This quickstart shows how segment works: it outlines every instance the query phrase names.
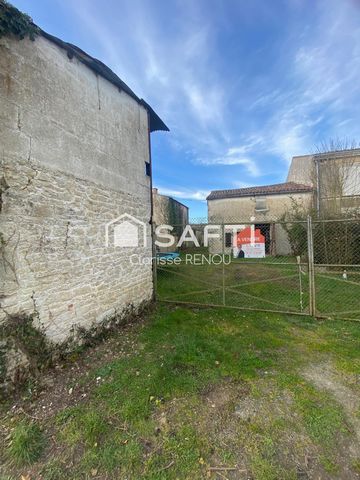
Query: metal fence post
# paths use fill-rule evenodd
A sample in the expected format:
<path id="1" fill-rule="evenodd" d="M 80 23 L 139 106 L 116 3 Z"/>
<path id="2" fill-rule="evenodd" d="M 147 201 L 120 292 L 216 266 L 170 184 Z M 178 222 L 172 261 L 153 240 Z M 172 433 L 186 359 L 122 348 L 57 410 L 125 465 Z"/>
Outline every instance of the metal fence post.
<path id="1" fill-rule="evenodd" d="M 315 316 L 316 312 L 315 287 L 314 262 L 313 236 L 312 219 L 310 215 L 307 218 L 307 233 L 308 255 L 308 264 L 309 286 L 309 312 L 311 316 Z"/>
<path id="2" fill-rule="evenodd" d="M 155 244 L 156 237 L 155 234 L 156 226 L 152 218 L 151 225 L 151 233 L 152 249 L 151 247 L 152 255 L 152 266 L 153 288 L 153 293 L 152 297 L 154 302 L 156 302 L 157 298 L 157 267 L 156 245 Z"/>
<path id="3" fill-rule="evenodd" d="M 222 291 L 223 303 L 224 307 L 226 305 L 225 286 L 225 226 L 223 223 L 222 228 Z"/>

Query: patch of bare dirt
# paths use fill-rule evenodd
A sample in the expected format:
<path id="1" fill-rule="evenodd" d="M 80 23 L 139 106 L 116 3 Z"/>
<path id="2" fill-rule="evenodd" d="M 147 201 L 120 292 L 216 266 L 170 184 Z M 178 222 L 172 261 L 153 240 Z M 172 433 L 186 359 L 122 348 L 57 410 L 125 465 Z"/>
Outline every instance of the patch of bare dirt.
<path id="1" fill-rule="evenodd" d="M 331 365 L 330 363 L 317 364 L 313 364 L 307 367 L 302 373 L 304 377 L 316 387 L 321 390 L 324 390 L 331 394 L 337 402 L 342 406 L 348 422 L 351 426 L 354 433 L 357 439 L 357 443 L 352 443 L 349 447 L 353 455 L 359 457 L 360 455 L 360 419 L 358 415 L 360 411 L 360 397 L 355 393 L 341 381 L 340 376 Z"/>
<path id="2" fill-rule="evenodd" d="M 223 382 L 223 383 L 206 388 L 202 393 L 202 397 L 203 401 L 207 403 L 210 408 L 220 409 L 225 408 L 229 406 L 229 404 L 233 404 L 237 401 L 240 401 L 241 398 L 248 395 L 250 390 L 250 385 L 233 382 Z"/>
<path id="3" fill-rule="evenodd" d="M 186 398 L 175 399 L 156 418 L 160 434 L 175 430 L 179 422 L 190 423 L 195 426 L 199 434 L 209 445 L 211 453 L 211 465 L 212 469 L 208 470 L 208 479 L 248 480 L 257 478 L 252 471 L 252 462 L 257 455 L 262 455 L 261 448 L 263 435 L 273 435 L 275 442 L 279 442 L 279 450 L 276 461 L 285 468 L 297 466 L 298 479 L 319 478 L 308 476 L 309 472 L 315 471 L 315 459 L 319 454 L 303 433 L 291 431 L 291 425 L 283 438 L 276 438 L 276 432 L 271 432 L 272 424 L 281 419 L 291 418 L 293 401 L 291 396 L 277 391 L 271 379 L 267 378 L 256 382 L 256 396 L 252 391 L 251 384 L 245 382 L 225 381 L 215 385 L 211 385 L 202 392 L 197 402 L 188 405 Z"/>
<path id="4" fill-rule="evenodd" d="M 208 444 L 211 452 L 211 465 L 215 470 L 208 470 L 208 478 L 239 480 L 259 478 L 254 463 L 264 461 L 275 465 L 284 472 L 291 471 L 298 480 L 360 479 L 360 477 L 352 468 L 352 460 L 357 457 L 348 453 L 348 445 L 354 440 L 346 435 L 338 439 L 339 450 L 333 459 L 340 469 L 333 473 L 324 469 L 323 459 L 326 454 L 320 446 L 313 442 L 307 433 L 300 414 L 297 411 L 293 395 L 290 391 L 280 389 L 271 377 L 265 377 L 252 383 L 227 381 L 209 387 L 203 391 L 196 402 L 188 403 L 187 398 L 174 399 L 156 418 L 160 436 L 176 430 L 180 423 L 192 424 Z M 355 410 L 357 405 L 353 397 L 348 396 L 349 407 Z"/>
<path id="5" fill-rule="evenodd" d="M 94 378 L 91 372 L 105 364 L 107 365 L 118 358 L 136 355 L 141 346 L 136 343 L 134 333 L 144 323 L 139 321 L 122 327 L 121 331 L 104 340 L 100 343 L 92 346 L 77 354 L 71 354 L 52 368 L 42 373 L 42 377 L 28 386 L 28 388 L 14 395 L 10 409 L 6 414 L 12 416 L 22 414 L 36 420 L 41 420 L 51 417 L 68 406 L 75 406 L 88 400 L 95 386 L 100 385 L 102 381 L 101 377 Z"/>

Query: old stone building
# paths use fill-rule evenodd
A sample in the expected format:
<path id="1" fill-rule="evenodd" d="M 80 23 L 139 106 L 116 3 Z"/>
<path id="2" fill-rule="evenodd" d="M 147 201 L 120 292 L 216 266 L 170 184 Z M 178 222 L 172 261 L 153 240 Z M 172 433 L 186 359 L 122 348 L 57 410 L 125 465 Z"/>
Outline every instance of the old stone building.
<path id="1" fill-rule="evenodd" d="M 311 207 L 313 200 L 313 186 L 290 182 L 286 183 L 237 189 L 212 191 L 207 198 L 208 210 L 208 222 L 214 224 L 255 224 L 265 238 L 265 252 L 280 255 L 289 253 L 290 248 L 285 231 L 280 225 L 274 225 L 274 221 L 281 219 L 285 212 L 292 209 L 294 202 L 306 208 Z M 225 252 L 230 253 L 233 243 L 233 234 L 230 229 L 225 234 Z M 223 248 L 222 241 L 211 241 L 211 252 L 219 252 Z"/>
<path id="2" fill-rule="evenodd" d="M 157 188 L 152 188 L 153 200 L 153 210 L 154 226 L 169 225 L 173 227 L 172 234 L 175 240 L 174 244 L 177 243 L 185 226 L 189 221 L 189 210 L 187 206 L 171 197 L 166 195 L 160 194 Z M 168 247 L 157 247 L 157 250 L 163 252 L 174 250 L 175 245 Z"/>
<path id="3" fill-rule="evenodd" d="M 88 328 L 105 320 L 122 317 L 152 299 L 153 292 L 152 265 L 130 262 L 131 255 L 136 254 L 142 258 L 152 256 L 150 224 L 151 218 L 151 162 L 149 137 L 151 132 L 168 129 L 151 107 L 141 99 L 110 69 L 78 48 L 39 30 L 33 42 L 28 37 L 21 40 L 12 34 L 0 38 L 0 76 L 1 226 L 1 324 L 16 316 L 31 316 L 33 324 L 55 343 L 65 342 L 78 327 Z M 143 228 L 138 246 L 117 247 L 113 240 L 114 226 L 124 220 L 124 214 L 127 222 Z"/>
<path id="4" fill-rule="evenodd" d="M 174 226 L 180 226 L 184 227 L 188 223 L 189 219 L 189 210 L 187 206 L 171 197 L 160 193 L 157 188 L 152 188 L 153 196 L 153 206 L 154 214 L 153 216 L 155 225 L 159 225 L 166 224 Z"/>

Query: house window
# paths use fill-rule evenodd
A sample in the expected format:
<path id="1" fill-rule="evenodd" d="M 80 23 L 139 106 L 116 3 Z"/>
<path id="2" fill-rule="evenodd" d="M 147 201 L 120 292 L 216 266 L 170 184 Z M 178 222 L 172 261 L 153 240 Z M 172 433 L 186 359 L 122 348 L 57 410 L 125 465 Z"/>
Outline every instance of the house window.
<path id="1" fill-rule="evenodd" d="M 266 211 L 268 210 L 267 206 L 266 197 L 255 197 L 255 211 Z"/>
<path id="2" fill-rule="evenodd" d="M 149 162 L 145 162 L 145 170 L 146 176 L 149 176 L 150 178 L 151 174 L 151 169 L 150 164 Z"/>
<path id="3" fill-rule="evenodd" d="M 232 233 L 230 232 L 225 232 L 225 247 L 231 247 L 232 245 Z"/>

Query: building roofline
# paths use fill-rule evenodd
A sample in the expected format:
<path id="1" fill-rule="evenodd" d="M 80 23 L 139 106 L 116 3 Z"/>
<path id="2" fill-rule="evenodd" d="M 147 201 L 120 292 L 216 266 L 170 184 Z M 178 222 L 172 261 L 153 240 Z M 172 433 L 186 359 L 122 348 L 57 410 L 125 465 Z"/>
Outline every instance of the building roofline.
<path id="1" fill-rule="evenodd" d="M 167 197 L 169 198 L 175 202 L 182 206 L 188 210 L 189 210 L 189 207 L 181 202 L 172 197 Z"/>
<path id="2" fill-rule="evenodd" d="M 171 196 L 156 192 L 156 195 L 160 196 L 165 197 L 175 202 L 184 207 L 188 210 L 189 210 L 189 207 L 181 202 L 177 200 Z M 155 186 L 154 188 L 156 188 Z"/>
<path id="3" fill-rule="evenodd" d="M 303 158 L 308 157 L 312 157 L 315 155 L 312 153 L 308 154 L 300 155 L 295 155 L 291 158 L 293 159 L 294 158 Z"/>
<path id="4" fill-rule="evenodd" d="M 315 153 L 311 153 L 302 155 L 294 155 L 291 159 L 297 158 L 314 157 L 312 158 L 331 157 L 340 157 L 346 155 L 344 156 L 360 155 L 360 148 L 349 148 L 351 149 L 335 150 L 327 151 Z"/>
<path id="5" fill-rule="evenodd" d="M 284 182 L 284 183 L 260 186 L 242 188 L 240 189 L 218 190 L 211 191 L 207 198 L 208 201 L 220 199 L 231 198 L 240 198 L 258 196 L 264 195 L 264 196 L 288 194 L 305 193 L 309 193 L 315 190 L 313 187 L 308 185 L 300 184 L 293 182 Z"/>
<path id="6" fill-rule="evenodd" d="M 335 151 L 320 152 L 313 155 L 314 159 L 317 160 L 325 160 L 333 158 L 341 158 L 346 157 L 359 156 L 360 154 L 360 148 L 352 148 L 354 149 L 334 150 Z"/>

